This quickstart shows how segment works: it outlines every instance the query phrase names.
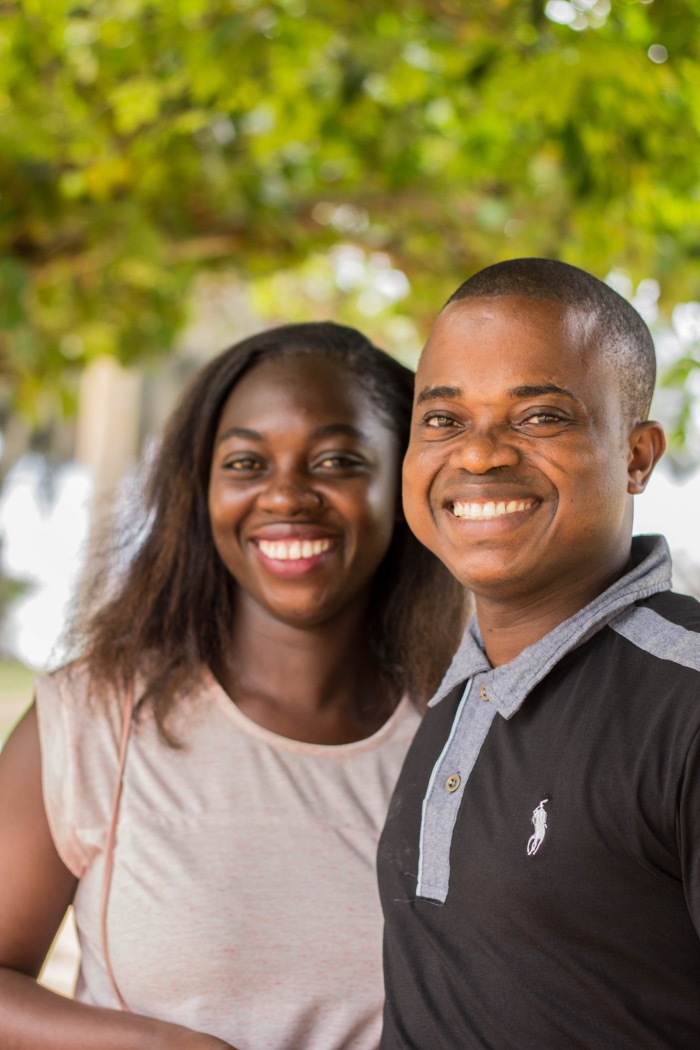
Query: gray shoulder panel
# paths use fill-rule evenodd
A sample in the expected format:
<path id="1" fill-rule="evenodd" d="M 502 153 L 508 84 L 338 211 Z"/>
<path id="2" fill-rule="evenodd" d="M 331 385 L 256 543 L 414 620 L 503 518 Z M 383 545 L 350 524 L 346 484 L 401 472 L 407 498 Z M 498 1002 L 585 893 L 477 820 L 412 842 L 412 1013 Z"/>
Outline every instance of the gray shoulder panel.
<path id="1" fill-rule="evenodd" d="M 644 651 L 660 659 L 667 660 L 687 668 L 700 671 L 700 634 L 669 621 L 651 609 L 635 607 L 618 620 L 610 625 L 615 631 Z"/>

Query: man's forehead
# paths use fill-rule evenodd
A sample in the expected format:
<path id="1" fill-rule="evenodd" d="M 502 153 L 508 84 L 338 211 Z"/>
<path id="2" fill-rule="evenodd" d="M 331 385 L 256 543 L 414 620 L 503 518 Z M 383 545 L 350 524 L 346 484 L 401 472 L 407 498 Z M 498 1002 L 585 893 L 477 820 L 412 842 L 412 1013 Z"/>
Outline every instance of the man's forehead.
<path id="1" fill-rule="evenodd" d="M 448 303 L 439 315 L 422 352 L 418 367 L 419 374 L 437 359 L 451 358 L 454 363 L 468 365 L 471 350 L 480 349 L 481 337 L 492 344 L 496 338 L 499 347 L 504 353 L 521 342 L 522 336 L 526 332 L 531 352 L 539 346 L 544 356 L 562 354 L 562 365 L 569 355 L 586 359 L 592 368 L 602 364 L 601 356 L 596 352 L 601 343 L 598 314 L 593 310 L 580 305 L 542 298 L 533 299 L 515 294 L 491 298 L 485 297 L 463 299 Z"/>
<path id="2" fill-rule="evenodd" d="M 576 404 L 587 413 L 597 416 L 617 412 L 621 404 L 620 381 L 612 360 L 603 348 L 595 316 L 589 311 L 556 302 L 511 298 L 506 310 L 493 311 L 493 307 L 503 305 L 503 300 L 468 300 L 455 302 L 443 312 L 426 345 L 416 373 L 415 393 L 417 406 L 435 398 L 468 404 L 504 404 L 537 398 L 556 398 L 559 403 Z"/>

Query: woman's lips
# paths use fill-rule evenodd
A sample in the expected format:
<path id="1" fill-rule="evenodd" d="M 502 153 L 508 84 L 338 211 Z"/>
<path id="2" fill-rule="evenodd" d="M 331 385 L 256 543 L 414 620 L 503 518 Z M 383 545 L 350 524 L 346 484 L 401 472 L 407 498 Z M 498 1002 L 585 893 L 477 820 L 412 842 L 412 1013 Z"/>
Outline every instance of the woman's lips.
<path id="1" fill-rule="evenodd" d="M 318 556 L 330 550 L 334 542 L 329 538 L 317 539 L 313 540 L 298 538 L 272 540 L 260 538 L 255 541 L 259 550 L 268 559 L 279 561 L 298 561 L 303 559 L 307 560 Z"/>
<path id="2" fill-rule="evenodd" d="M 287 578 L 303 576 L 318 569 L 331 557 L 338 546 L 338 539 L 329 537 L 311 539 L 294 535 L 281 539 L 268 539 L 261 537 L 254 537 L 252 544 L 260 560 L 268 570 L 278 576 Z"/>

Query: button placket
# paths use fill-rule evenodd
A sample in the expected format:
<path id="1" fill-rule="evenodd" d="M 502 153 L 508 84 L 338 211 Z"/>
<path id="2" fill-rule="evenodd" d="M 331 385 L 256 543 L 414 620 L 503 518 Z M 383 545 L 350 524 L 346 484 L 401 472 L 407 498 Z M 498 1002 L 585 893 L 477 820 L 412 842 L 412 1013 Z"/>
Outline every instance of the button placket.
<path id="1" fill-rule="evenodd" d="M 497 709 L 494 703 L 483 703 L 480 688 L 485 677 L 481 673 L 469 681 L 455 716 L 449 737 L 433 769 L 424 801 L 421 823 L 417 896 L 445 902 L 449 887 L 451 840 L 463 796 L 470 775 Z"/>

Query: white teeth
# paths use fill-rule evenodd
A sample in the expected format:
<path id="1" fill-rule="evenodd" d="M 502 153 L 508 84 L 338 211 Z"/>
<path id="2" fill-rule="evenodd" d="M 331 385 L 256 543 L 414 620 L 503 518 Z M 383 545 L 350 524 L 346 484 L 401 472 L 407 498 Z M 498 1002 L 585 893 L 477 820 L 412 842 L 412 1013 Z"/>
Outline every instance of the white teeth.
<path id="1" fill-rule="evenodd" d="M 478 520 L 489 519 L 526 510 L 534 505 L 535 500 L 528 500 L 516 501 L 512 500 L 508 502 L 502 501 L 497 502 L 491 501 L 484 503 L 455 501 L 452 505 L 452 511 L 456 517 L 471 520 Z"/>
<path id="2" fill-rule="evenodd" d="M 310 558 L 321 554 L 330 549 L 331 545 L 331 539 L 320 539 L 312 541 L 305 540 L 277 541 L 269 541 L 261 539 L 257 542 L 261 552 L 267 557 L 273 560 L 299 560 L 303 558 Z"/>

